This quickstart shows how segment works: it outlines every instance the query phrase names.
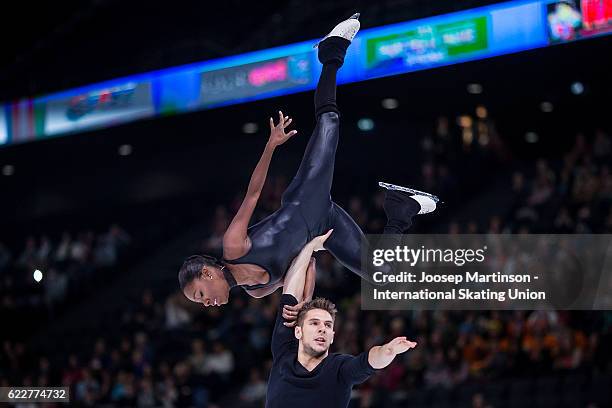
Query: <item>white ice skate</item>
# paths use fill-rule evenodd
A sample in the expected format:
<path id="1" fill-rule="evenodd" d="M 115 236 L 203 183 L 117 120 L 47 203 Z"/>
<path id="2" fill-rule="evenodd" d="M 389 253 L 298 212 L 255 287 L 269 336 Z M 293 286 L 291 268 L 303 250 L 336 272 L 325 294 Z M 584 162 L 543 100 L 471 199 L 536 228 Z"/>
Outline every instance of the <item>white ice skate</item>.
<path id="1" fill-rule="evenodd" d="M 313 46 L 313 48 L 317 48 L 320 43 L 329 37 L 335 36 L 347 39 L 348 41 L 352 41 L 356 35 L 360 28 L 360 24 L 359 20 L 360 13 L 356 13 L 348 19 L 341 22 L 334 27 L 330 33 L 326 35 L 323 39 Z"/>
<path id="2" fill-rule="evenodd" d="M 379 186 L 386 189 L 399 191 L 410 194 L 410 197 L 416 201 L 420 204 L 421 209 L 418 214 L 426 214 L 435 211 L 438 202 L 440 201 L 438 197 L 434 195 L 414 189 L 397 185 L 392 184 L 383 182 L 378 182 Z"/>

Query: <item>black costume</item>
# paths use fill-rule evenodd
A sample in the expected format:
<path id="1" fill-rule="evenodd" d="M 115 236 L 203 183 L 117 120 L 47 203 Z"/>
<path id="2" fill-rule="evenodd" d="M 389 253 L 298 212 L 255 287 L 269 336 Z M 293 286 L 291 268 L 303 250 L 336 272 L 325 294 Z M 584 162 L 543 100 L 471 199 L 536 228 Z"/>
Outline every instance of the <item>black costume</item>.
<path id="1" fill-rule="evenodd" d="M 360 228 L 346 212 L 332 200 L 330 194 L 333 178 L 335 157 L 339 134 L 339 113 L 336 103 L 336 72 L 343 64 L 345 54 L 350 42 L 342 37 L 330 37 L 319 44 L 318 56 L 323 66 L 315 94 L 315 110 L 317 122 L 296 175 L 282 196 L 281 208 L 258 223 L 248 228 L 247 232 L 252 244 L 250 251 L 240 258 L 224 261 L 231 264 L 255 264 L 266 270 L 270 276 L 269 283 L 243 287 L 247 289 L 256 289 L 269 286 L 281 280 L 293 260 L 308 242 L 332 229 L 335 230 L 323 245 L 339 262 L 362 278 L 372 283 L 371 277 L 361 267 L 361 251 L 366 239 Z M 419 204 L 403 193 L 388 191 L 385 209 L 389 218 L 385 233 L 400 234 L 411 225 L 411 217 L 419 212 Z"/>
<path id="2" fill-rule="evenodd" d="M 306 370 L 297 360 L 298 342 L 294 335 L 294 329 L 283 326 L 282 310 L 284 305 L 293 305 L 298 304 L 296 298 L 285 293 L 281 299 L 272 339 L 272 349 L 273 361 L 269 379 L 266 397 L 266 408 L 302 408 L 328 408 L 348 407 L 352 387 L 367 380 L 375 371 L 368 362 L 368 352 L 361 353 L 357 356 L 335 353 L 330 354 L 326 357 L 311 371 Z"/>

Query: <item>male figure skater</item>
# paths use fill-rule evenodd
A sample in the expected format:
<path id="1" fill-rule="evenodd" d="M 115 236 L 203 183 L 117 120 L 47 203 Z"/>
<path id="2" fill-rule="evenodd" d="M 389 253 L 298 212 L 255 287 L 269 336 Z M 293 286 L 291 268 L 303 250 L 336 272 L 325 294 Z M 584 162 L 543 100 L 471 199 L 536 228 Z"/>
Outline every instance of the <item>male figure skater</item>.
<path id="1" fill-rule="evenodd" d="M 376 346 L 356 356 L 334 353 L 330 354 L 329 349 L 334 340 L 334 322 L 337 311 L 334 304 L 327 299 L 319 298 L 302 303 L 298 303 L 311 297 L 314 288 L 315 262 L 311 255 L 313 251 L 323 249 L 323 245 L 330 235 L 330 231 L 326 235 L 315 238 L 304 247 L 289 269 L 284 280 L 283 292 L 272 338 L 273 363 L 269 379 L 266 400 L 266 408 L 307 408 L 348 407 L 352 387 L 365 381 L 378 369 L 386 368 L 397 355 L 403 353 L 417 345 L 403 337 L 398 337 L 381 346 Z"/>

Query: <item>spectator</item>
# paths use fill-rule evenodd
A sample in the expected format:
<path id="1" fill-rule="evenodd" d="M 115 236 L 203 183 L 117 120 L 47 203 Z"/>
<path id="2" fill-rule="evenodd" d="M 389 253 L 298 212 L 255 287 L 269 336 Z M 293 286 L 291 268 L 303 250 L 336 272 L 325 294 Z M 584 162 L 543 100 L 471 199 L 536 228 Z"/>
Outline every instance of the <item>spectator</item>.
<path id="1" fill-rule="evenodd" d="M 62 235 L 61 241 L 57 247 L 55 254 L 55 259 L 59 267 L 61 267 L 68 261 L 70 253 L 70 249 L 72 245 L 71 242 L 71 237 L 69 233 L 65 232 Z"/>
<path id="2" fill-rule="evenodd" d="M 217 341 L 213 344 L 212 351 L 205 364 L 204 371 L 209 374 L 218 374 L 223 380 L 228 380 L 230 375 L 234 368 L 234 359 L 232 353 L 226 349 L 223 343 Z"/>
<path id="3" fill-rule="evenodd" d="M 0 277 L 4 271 L 8 266 L 11 260 L 11 255 L 7 247 L 1 242 L 0 243 Z"/>
<path id="4" fill-rule="evenodd" d="M 207 374 L 206 359 L 206 355 L 204 351 L 204 343 L 201 339 L 197 339 L 192 341 L 192 352 L 188 359 L 188 361 L 191 367 L 193 372 L 197 375 L 203 376 Z"/>
<path id="5" fill-rule="evenodd" d="M 28 237 L 25 244 L 25 248 L 18 258 L 17 264 L 26 268 L 31 269 L 35 264 L 37 256 L 36 242 L 33 237 Z"/>
<path id="6" fill-rule="evenodd" d="M 251 407 L 253 408 L 261 406 L 265 399 L 267 388 L 267 383 L 262 378 L 261 374 L 258 369 L 252 368 L 250 372 L 249 379 L 247 383 L 240 392 L 240 399 L 244 407 Z"/>
<path id="7" fill-rule="evenodd" d="M 187 325 L 191 322 L 191 318 L 189 313 L 181 306 L 181 302 L 185 303 L 184 302 L 182 294 L 177 293 L 167 298 L 165 304 L 165 326 L 167 330 L 171 330 L 176 329 L 183 327 Z"/>

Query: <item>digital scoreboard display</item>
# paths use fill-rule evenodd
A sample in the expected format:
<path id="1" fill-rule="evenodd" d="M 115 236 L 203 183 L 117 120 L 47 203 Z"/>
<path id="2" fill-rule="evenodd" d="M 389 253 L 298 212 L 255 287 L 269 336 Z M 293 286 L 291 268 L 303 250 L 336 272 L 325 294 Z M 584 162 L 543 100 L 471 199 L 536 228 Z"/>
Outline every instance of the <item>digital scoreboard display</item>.
<path id="1" fill-rule="evenodd" d="M 547 30 L 551 43 L 556 43 L 570 41 L 594 36 L 612 32 L 612 1 L 608 0 L 582 0 L 580 1 L 568 0 L 562 1 L 555 1 L 546 5 L 547 9 Z"/>

